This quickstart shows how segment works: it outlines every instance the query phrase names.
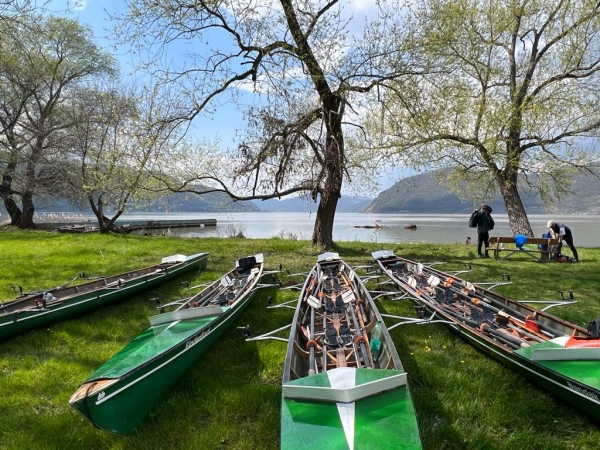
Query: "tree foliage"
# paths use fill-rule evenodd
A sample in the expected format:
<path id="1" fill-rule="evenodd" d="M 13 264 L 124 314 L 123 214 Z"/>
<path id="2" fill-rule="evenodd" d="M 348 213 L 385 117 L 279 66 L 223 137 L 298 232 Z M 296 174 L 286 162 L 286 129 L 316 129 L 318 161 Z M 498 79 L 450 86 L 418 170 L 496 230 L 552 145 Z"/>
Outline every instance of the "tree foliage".
<path id="1" fill-rule="evenodd" d="M 25 228 L 34 226 L 33 218 L 35 210 L 34 197 L 40 194 L 57 194 L 53 188 L 57 182 L 57 175 L 51 163 L 60 151 L 59 147 L 52 145 L 51 136 L 73 125 L 63 110 L 64 103 L 74 89 L 94 77 L 116 74 L 113 57 L 104 52 L 94 43 L 91 30 L 72 20 L 49 16 L 33 15 L 28 17 L 23 17 L 17 22 L 1 22 L 0 57 L 0 141 L 2 180 L 0 195 L 11 218 L 12 224 Z"/>
<path id="2" fill-rule="evenodd" d="M 162 124 L 162 129 L 156 129 L 153 117 L 159 108 L 160 97 L 143 89 L 139 90 L 123 85 L 99 85 L 75 91 L 64 110 L 72 126 L 53 138 L 57 147 L 62 149 L 59 157 L 53 164 L 65 186 L 62 192 L 75 204 L 87 203 L 97 218 L 101 232 L 117 229 L 112 226 L 125 210 L 131 200 L 147 197 L 151 193 L 146 188 L 152 184 L 151 172 L 164 147 L 169 141 L 169 124 Z M 113 212 L 112 217 L 108 217 L 109 211 Z"/>
<path id="3" fill-rule="evenodd" d="M 318 204 L 313 240 L 314 244 L 331 247 L 335 212 L 344 182 L 355 171 L 371 166 L 352 157 L 352 149 L 347 147 L 346 138 L 363 107 L 361 103 L 376 87 L 405 74 L 409 65 L 398 54 L 400 49 L 395 45 L 402 31 L 398 7 L 393 15 L 385 15 L 382 10 L 362 23 L 358 33 L 351 15 L 358 12 L 350 1 L 282 0 L 269 2 L 199 1 L 189 3 L 166 0 L 131 0 L 127 14 L 120 18 L 119 36 L 141 55 L 150 55 L 144 60 L 155 77 L 172 90 L 173 100 L 180 107 L 170 120 L 191 121 L 201 114 L 209 114 L 220 107 L 221 102 L 234 101 L 245 114 L 249 126 L 238 138 L 236 148 L 221 156 L 221 167 L 228 167 L 227 175 L 220 171 L 213 152 L 210 164 L 202 164 L 199 170 L 178 176 L 176 185 L 172 174 L 167 177 L 170 189 L 203 193 L 216 190 L 226 192 L 236 199 L 273 198 L 307 191 Z M 182 65 L 175 65 L 169 58 L 167 66 L 160 66 L 170 51 L 188 52 Z"/>
<path id="4" fill-rule="evenodd" d="M 536 189 L 544 196 L 559 195 L 568 185 L 568 171 L 572 168 L 581 169 L 597 159 L 595 144 L 600 125 L 600 5 L 597 1 L 543 0 L 426 0 L 416 5 L 410 16 L 411 40 L 404 43 L 422 56 L 429 70 L 426 74 L 405 79 L 385 101 L 385 126 L 381 129 L 377 120 L 370 124 L 371 130 L 379 130 L 378 146 L 402 153 L 407 162 L 415 167 L 454 167 L 455 180 L 466 180 L 483 195 L 501 192 L 513 232 L 533 235 L 521 198 L 519 189 Z"/>

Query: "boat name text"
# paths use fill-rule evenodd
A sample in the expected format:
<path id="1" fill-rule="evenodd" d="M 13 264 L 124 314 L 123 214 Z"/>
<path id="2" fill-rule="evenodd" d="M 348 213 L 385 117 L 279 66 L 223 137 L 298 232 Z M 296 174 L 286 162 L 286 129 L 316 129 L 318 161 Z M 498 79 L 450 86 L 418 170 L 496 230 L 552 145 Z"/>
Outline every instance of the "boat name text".
<path id="1" fill-rule="evenodd" d="M 579 393 L 596 401 L 600 401 L 600 400 L 597 395 L 593 392 L 589 391 L 588 390 L 577 386 L 568 381 L 567 380 L 567 384 L 569 388 Z"/>
<path id="2" fill-rule="evenodd" d="M 185 348 L 187 349 L 192 346 L 194 345 L 206 337 L 210 331 L 210 328 L 209 328 L 193 339 L 187 342 Z"/>

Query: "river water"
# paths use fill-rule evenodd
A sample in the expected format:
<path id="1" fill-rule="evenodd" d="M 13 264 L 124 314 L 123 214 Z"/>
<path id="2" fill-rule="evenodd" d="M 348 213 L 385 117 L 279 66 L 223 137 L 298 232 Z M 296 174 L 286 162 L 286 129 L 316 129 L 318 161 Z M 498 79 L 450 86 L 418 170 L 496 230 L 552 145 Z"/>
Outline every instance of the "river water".
<path id="1" fill-rule="evenodd" d="M 390 243 L 464 243 L 468 235 L 475 244 L 477 240 L 476 230 L 468 227 L 469 215 L 461 214 L 452 215 L 414 214 L 382 214 L 338 213 L 335 219 L 333 234 L 334 241 L 356 241 Z M 248 213 L 228 213 L 136 214 L 122 215 L 122 221 L 133 220 L 188 220 L 213 218 L 217 220 L 217 227 L 171 229 L 170 233 L 189 237 L 229 237 L 241 231 L 247 238 L 265 238 L 277 236 L 307 240 L 311 239 L 316 213 L 298 212 L 250 212 Z M 547 231 L 546 222 L 551 219 L 566 224 L 573 232 L 575 246 L 580 247 L 599 247 L 598 230 L 600 215 L 561 216 L 537 215 L 530 215 L 529 219 L 536 237 Z M 512 236 L 507 216 L 493 214 L 496 225 L 490 236 Z M 381 228 L 358 228 L 364 226 L 371 226 L 377 222 Z M 405 229 L 406 225 L 416 225 L 417 229 Z"/>

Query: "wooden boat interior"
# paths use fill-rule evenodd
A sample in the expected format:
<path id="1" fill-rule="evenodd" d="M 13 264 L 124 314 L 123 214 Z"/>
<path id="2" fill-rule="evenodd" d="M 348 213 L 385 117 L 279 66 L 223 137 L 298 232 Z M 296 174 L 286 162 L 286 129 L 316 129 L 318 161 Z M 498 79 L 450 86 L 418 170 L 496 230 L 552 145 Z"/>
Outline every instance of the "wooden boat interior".
<path id="1" fill-rule="evenodd" d="M 60 305 L 63 300 L 80 295 L 96 291 L 111 289 L 119 289 L 127 282 L 151 275 L 159 276 L 163 274 L 168 267 L 179 262 L 173 259 L 173 261 L 163 262 L 154 266 L 143 268 L 120 274 L 106 277 L 99 278 L 76 285 L 63 287 L 34 293 L 7 303 L 0 304 L 0 315 L 15 313 L 19 311 L 34 310 L 42 310 Z"/>
<path id="2" fill-rule="evenodd" d="M 388 333 L 384 326 L 379 356 L 373 355 L 370 349 L 370 336 L 380 317 L 366 288 L 355 272 L 341 260 L 319 262 L 313 269 L 307 278 L 300 296 L 299 303 L 292 326 L 291 339 L 293 350 L 288 349 L 284 382 L 341 367 L 395 369 L 400 368 L 400 363 Z"/>
<path id="3" fill-rule="evenodd" d="M 86 397 L 90 397 L 97 394 L 111 386 L 113 384 L 118 382 L 120 380 L 117 378 L 109 378 L 107 379 L 95 380 L 85 383 L 81 386 L 78 389 L 71 397 L 69 401 L 71 403 L 76 402 Z"/>
<path id="4" fill-rule="evenodd" d="M 594 346 L 600 347 L 600 340 L 596 337 L 591 336 L 588 330 L 525 304 L 505 297 L 493 291 L 448 274 L 423 264 L 397 257 L 379 259 L 379 264 L 386 273 L 414 298 L 416 298 L 429 309 L 446 316 L 449 320 L 471 329 L 476 333 L 510 350 L 515 350 L 538 343 L 570 336 L 572 339 L 589 342 L 594 341 Z"/>
<path id="5" fill-rule="evenodd" d="M 221 313 L 241 299 L 246 292 L 254 286 L 262 271 L 263 258 L 261 254 L 242 259 L 237 262 L 237 267 L 219 279 L 211 283 L 199 293 L 183 301 L 176 301 L 159 307 L 161 314 L 149 318 L 152 326 L 174 320 L 184 320 L 188 318 L 207 316 Z M 167 312 L 168 307 L 174 307 L 174 311 Z"/>

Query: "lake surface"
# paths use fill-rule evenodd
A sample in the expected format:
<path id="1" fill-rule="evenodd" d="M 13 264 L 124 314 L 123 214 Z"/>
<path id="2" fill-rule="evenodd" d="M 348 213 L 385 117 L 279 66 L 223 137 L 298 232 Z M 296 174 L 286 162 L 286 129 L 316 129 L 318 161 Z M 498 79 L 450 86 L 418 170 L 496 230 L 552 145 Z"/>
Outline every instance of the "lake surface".
<path id="1" fill-rule="evenodd" d="M 464 243 L 468 235 L 475 244 L 477 240 L 476 229 L 468 227 L 469 214 L 444 215 L 424 214 L 382 214 L 338 213 L 335 220 L 333 234 L 334 241 L 356 241 L 390 243 Z M 190 237 L 226 237 L 241 231 L 248 238 L 265 238 L 279 236 L 288 237 L 292 236 L 304 240 L 309 240 L 312 235 L 316 213 L 300 212 L 293 213 L 269 212 L 250 212 L 246 213 L 150 214 L 131 214 L 122 216 L 122 221 L 131 220 L 187 220 L 213 218 L 217 219 L 217 227 L 175 229 L 171 230 L 174 234 Z M 600 215 L 570 216 L 530 215 L 529 219 L 536 237 L 548 231 L 545 224 L 551 219 L 565 224 L 573 231 L 574 242 L 577 247 L 599 247 L 598 233 L 600 222 Z M 490 236 L 512 236 L 507 215 L 493 215 L 496 225 Z M 355 227 L 372 225 L 376 222 L 383 227 L 375 229 Z M 413 224 L 418 227 L 414 231 L 403 227 Z"/>

